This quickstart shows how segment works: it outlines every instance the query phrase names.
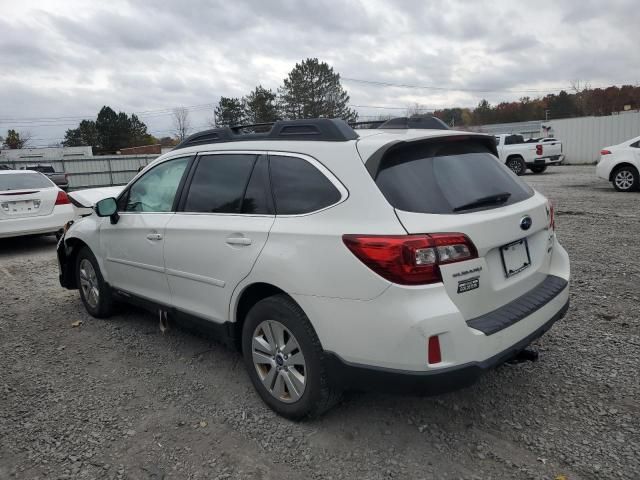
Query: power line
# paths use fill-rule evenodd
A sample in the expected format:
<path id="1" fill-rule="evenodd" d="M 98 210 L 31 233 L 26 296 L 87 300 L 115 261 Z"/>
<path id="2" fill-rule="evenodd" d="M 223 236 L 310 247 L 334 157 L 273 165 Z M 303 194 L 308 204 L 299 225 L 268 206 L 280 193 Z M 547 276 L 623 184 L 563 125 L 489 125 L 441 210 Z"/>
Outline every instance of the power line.
<path id="1" fill-rule="evenodd" d="M 561 87 L 557 86 L 544 89 L 481 89 L 465 88 L 443 87 L 428 85 L 417 85 L 387 82 L 371 80 L 367 80 L 340 76 L 342 80 L 376 86 L 416 89 L 422 89 L 440 91 L 469 92 L 474 93 L 541 93 L 558 92 L 563 90 L 567 91 L 572 90 L 570 86 Z M 606 88 L 611 86 L 626 85 L 635 85 L 637 82 L 618 82 L 618 83 L 601 86 L 590 86 L 589 89 Z"/>
<path id="2" fill-rule="evenodd" d="M 347 81 L 377 86 L 392 87 L 416 89 L 423 89 L 441 91 L 453 91 L 479 93 L 496 93 L 500 92 L 509 93 L 544 93 L 554 91 L 568 90 L 568 87 L 554 87 L 546 89 L 525 89 L 521 90 L 507 89 L 480 89 L 464 88 L 442 87 L 427 85 L 417 85 L 397 83 L 369 80 L 359 79 L 341 76 L 340 79 Z"/>
<path id="3" fill-rule="evenodd" d="M 20 123 L 39 122 L 58 122 L 62 121 L 66 122 L 76 120 L 81 120 L 91 118 L 95 116 L 95 114 L 90 114 L 88 115 L 58 116 L 46 117 L 0 117 L 0 123 L 5 123 L 16 122 Z M 133 114 L 143 117 L 150 117 L 157 116 L 172 115 L 175 108 L 185 108 L 190 111 L 206 110 L 210 108 L 214 108 L 216 104 L 211 103 L 180 107 L 168 107 L 150 110 L 131 112 Z"/>

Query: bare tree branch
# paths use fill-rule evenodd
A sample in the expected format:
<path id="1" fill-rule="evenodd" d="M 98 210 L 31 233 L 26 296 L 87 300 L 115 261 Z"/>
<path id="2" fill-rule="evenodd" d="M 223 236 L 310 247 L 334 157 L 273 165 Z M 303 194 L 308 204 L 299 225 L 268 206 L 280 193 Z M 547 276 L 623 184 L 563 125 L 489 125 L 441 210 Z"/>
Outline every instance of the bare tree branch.
<path id="1" fill-rule="evenodd" d="M 189 134 L 191 130 L 191 124 L 189 116 L 189 112 L 187 108 L 183 107 L 178 107 L 173 110 L 173 118 L 174 132 L 179 141 L 184 140 Z"/>

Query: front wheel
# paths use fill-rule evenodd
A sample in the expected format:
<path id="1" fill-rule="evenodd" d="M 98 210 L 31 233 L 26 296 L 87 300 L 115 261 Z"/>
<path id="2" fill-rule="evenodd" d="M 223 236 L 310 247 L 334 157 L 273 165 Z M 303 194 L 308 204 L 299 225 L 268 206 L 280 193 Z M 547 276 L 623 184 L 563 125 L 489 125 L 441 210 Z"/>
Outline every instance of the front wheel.
<path id="1" fill-rule="evenodd" d="M 546 164 L 542 166 L 531 166 L 530 169 L 533 173 L 538 174 L 540 174 L 544 172 L 547 168 Z"/>
<path id="2" fill-rule="evenodd" d="M 255 304 L 249 312 L 243 326 L 242 339 L 243 356 L 251 381 L 265 403 L 277 413 L 285 417 L 296 420 L 301 418 L 318 416 L 333 406 L 340 397 L 340 392 L 330 385 L 325 366 L 323 350 L 316 334 L 306 315 L 292 299 L 285 295 L 277 295 L 262 300 Z"/>
<path id="3" fill-rule="evenodd" d="M 639 177 L 638 172 L 633 166 L 622 166 L 614 172 L 612 182 L 615 189 L 621 192 L 629 192 L 638 190 L 639 184 Z"/>
<path id="4" fill-rule="evenodd" d="M 512 157 L 508 159 L 506 164 L 516 175 L 520 176 L 524 174 L 527 168 L 523 158 L 518 156 Z"/>
<path id="5" fill-rule="evenodd" d="M 94 317 L 99 318 L 105 318 L 110 316 L 113 311 L 113 302 L 110 289 L 106 284 L 101 274 L 97 260 L 91 251 L 88 247 L 84 247 L 78 254 L 76 261 L 76 274 L 77 284 L 79 288 L 81 299 L 88 313 Z"/>

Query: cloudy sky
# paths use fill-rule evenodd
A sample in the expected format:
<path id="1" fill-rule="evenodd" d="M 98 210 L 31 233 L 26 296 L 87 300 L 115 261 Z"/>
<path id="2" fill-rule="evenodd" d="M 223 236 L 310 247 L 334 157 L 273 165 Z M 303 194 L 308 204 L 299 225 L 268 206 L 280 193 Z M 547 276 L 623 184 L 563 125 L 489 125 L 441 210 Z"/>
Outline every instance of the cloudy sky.
<path id="1" fill-rule="evenodd" d="M 0 0 L 0 136 L 10 127 L 31 133 L 33 145 L 47 145 L 63 139 L 65 129 L 75 127 L 81 118 L 93 119 L 102 105 L 140 115 L 155 136 L 172 134 L 171 107 L 188 106 L 194 128 L 205 128 L 220 96 L 243 96 L 258 84 L 276 90 L 296 62 L 308 57 L 319 57 L 340 73 L 353 105 L 363 117 L 404 113 L 409 105 L 419 104 L 424 108 L 476 105 L 483 97 L 495 102 L 556 92 L 577 80 L 596 86 L 640 82 L 640 7 L 637 0 L 436 1 L 328 0 L 225 0 L 136 0 L 83 1 L 69 0 Z"/>

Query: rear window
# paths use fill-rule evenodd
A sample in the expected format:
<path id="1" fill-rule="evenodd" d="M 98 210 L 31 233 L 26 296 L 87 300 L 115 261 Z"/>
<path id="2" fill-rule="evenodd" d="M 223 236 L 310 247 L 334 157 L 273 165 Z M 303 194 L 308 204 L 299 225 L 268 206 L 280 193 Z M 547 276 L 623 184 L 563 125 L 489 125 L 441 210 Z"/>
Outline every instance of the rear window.
<path id="1" fill-rule="evenodd" d="M 425 143 L 399 147 L 389 151 L 382 160 L 375 179 L 378 186 L 391 205 L 398 209 L 411 212 L 437 214 L 453 214 L 495 208 L 519 202 L 533 196 L 533 190 L 515 175 L 492 154 L 486 146 L 472 141 L 463 142 Z"/>
<path id="2" fill-rule="evenodd" d="M 55 186 L 48 178 L 41 174 L 37 173 L 17 173 L 15 174 L 6 174 L 0 175 L 0 191 L 17 190 L 27 189 L 48 188 Z"/>

